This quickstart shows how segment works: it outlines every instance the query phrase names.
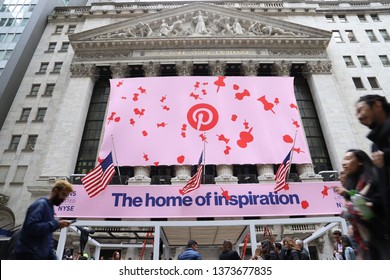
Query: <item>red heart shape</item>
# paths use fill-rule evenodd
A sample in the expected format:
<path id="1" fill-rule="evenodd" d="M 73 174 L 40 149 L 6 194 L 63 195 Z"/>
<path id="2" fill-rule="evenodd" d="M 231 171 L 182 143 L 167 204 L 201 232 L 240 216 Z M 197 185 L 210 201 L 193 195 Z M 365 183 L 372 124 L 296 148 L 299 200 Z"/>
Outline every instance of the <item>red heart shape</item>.
<path id="1" fill-rule="evenodd" d="M 181 164 L 184 162 L 185 158 L 182 154 L 181 156 L 177 157 L 177 162 Z"/>

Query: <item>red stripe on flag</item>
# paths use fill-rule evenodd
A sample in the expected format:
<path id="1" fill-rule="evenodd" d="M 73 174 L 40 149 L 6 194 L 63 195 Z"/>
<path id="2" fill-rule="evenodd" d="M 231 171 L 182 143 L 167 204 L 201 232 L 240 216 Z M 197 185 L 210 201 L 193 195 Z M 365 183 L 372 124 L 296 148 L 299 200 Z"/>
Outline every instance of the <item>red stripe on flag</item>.
<path id="1" fill-rule="evenodd" d="M 193 177 L 191 177 L 187 184 L 181 189 L 179 191 L 182 195 L 186 194 L 200 187 L 200 185 L 202 177 L 203 166 L 201 165 L 199 165 L 197 170 Z"/>

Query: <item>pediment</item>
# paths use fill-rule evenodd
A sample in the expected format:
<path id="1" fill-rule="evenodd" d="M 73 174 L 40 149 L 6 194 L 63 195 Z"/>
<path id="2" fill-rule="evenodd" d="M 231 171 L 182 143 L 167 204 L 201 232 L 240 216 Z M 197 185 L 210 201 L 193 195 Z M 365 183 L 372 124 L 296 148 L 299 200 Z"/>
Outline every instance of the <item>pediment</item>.
<path id="1" fill-rule="evenodd" d="M 330 32 L 298 24 L 231 9 L 216 6 L 204 3 L 192 3 L 181 7 L 162 11 L 157 13 L 138 17 L 78 33 L 69 36 L 71 42 L 75 50 L 82 48 L 87 41 L 91 49 L 95 45 L 101 45 L 102 42 L 112 42 L 111 46 L 118 45 L 114 42 L 138 42 L 135 45 L 147 48 L 150 44 L 158 46 L 158 41 L 172 39 L 185 41 L 192 40 L 205 40 L 210 41 L 222 38 L 226 38 L 242 40 L 244 37 L 247 42 L 254 40 L 262 40 L 263 43 L 269 40 L 287 40 L 291 42 L 297 42 L 307 45 L 306 41 L 316 41 L 315 45 L 326 47 L 331 37 Z M 131 48 L 132 44 L 128 43 L 126 46 Z M 147 43 L 152 41 L 155 43 Z"/>

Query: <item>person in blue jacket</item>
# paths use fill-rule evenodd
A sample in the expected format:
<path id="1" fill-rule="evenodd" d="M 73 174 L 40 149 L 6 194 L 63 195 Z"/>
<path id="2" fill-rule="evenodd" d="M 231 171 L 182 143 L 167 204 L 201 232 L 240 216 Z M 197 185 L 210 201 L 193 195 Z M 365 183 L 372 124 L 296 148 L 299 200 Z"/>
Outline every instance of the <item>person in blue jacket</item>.
<path id="1" fill-rule="evenodd" d="M 21 229 L 12 254 L 12 259 L 21 260 L 53 260 L 57 259 L 54 248 L 53 243 L 52 233 L 58 229 L 70 226 L 70 221 L 64 220 L 57 220 L 54 216 L 54 206 L 58 206 L 61 205 L 73 190 L 72 184 L 65 180 L 57 180 L 52 188 L 50 198 L 39 198 L 29 206 L 24 222 Z"/>
<path id="2" fill-rule="evenodd" d="M 189 240 L 187 244 L 187 247 L 185 251 L 181 253 L 178 257 L 178 260 L 202 260 L 202 258 L 200 254 L 197 250 L 198 246 L 198 243 L 194 240 Z"/>

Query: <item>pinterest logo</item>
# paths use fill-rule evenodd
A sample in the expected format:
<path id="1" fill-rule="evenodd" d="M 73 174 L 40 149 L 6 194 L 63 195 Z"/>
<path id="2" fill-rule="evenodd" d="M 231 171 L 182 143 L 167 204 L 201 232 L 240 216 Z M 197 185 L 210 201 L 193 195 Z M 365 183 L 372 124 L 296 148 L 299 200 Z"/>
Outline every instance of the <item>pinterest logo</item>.
<path id="1" fill-rule="evenodd" d="M 218 112 L 214 107 L 209 104 L 203 103 L 192 106 L 187 113 L 187 119 L 189 124 L 195 129 L 201 131 L 206 131 L 212 129 L 218 122 L 219 117 Z"/>

